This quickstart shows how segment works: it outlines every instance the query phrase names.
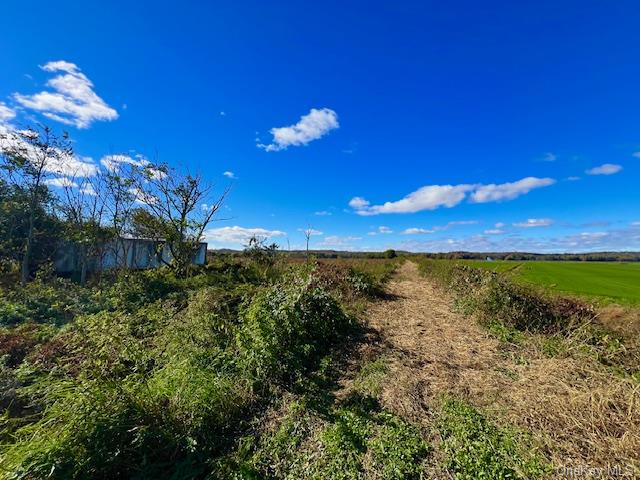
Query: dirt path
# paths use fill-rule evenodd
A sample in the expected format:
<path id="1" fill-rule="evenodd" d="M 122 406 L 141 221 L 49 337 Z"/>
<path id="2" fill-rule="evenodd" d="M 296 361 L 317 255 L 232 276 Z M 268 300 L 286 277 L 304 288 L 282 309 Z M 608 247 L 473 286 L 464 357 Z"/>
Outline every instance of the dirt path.
<path id="1" fill-rule="evenodd" d="M 489 401 L 504 385 L 504 375 L 495 369 L 503 362 L 498 352 L 499 342 L 490 338 L 475 322 L 454 311 L 452 300 L 428 280 L 421 276 L 415 263 L 406 261 L 400 268 L 396 276 L 386 287 L 391 299 L 378 302 L 371 307 L 367 316 L 369 324 L 383 340 L 391 368 L 390 382 L 385 386 L 383 402 L 418 420 L 426 414 L 419 409 L 426 407 L 430 399 L 442 393 L 452 393 Z"/>
<path id="2" fill-rule="evenodd" d="M 640 392 L 635 382 L 615 376 L 602 364 L 577 352 L 556 356 L 546 355 L 543 351 L 544 337 L 527 336 L 523 343 L 516 345 L 505 344 L 490 336 L 474 319 L 456 312 L 453 301 L 445 291 L 420 274 L 415 263 L 407 261 L 399 269 L 395 276 L 387 285 L 388 298 L 373 303 L 366 316 L 369 327 L 375 332 L 377 353 L 386 356 L 390 369 L 384 383 L 381 399 L 385 407 L 416 423 L 429 427 L 435 399 L 444 393 L 459 397 L 488 412 L 495 421 L 533 433 L 554 465 L 598 465 L 615 464 L 639 466 L 637 454 L 640 449 Z"/>

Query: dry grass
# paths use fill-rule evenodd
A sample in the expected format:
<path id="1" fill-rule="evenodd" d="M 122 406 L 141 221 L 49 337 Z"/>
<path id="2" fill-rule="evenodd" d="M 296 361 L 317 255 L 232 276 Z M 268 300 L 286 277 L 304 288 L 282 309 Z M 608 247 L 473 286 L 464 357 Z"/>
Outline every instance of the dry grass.
<path id="1" fill-rule="evenodd" d="M 389 283 L 388 291 L 396 299 L 377 302 L 368 311 L 368 323 L 379 332 L 390 360 L 390 373 L 381 393 L 383 405 L 408 419 L 427 425 L 431 423 L 430 409 L 441 394 L 456 395 L 493 414 L 497 422 L 516 426 L 530 431 L 554 466 L 587 465 L 599 467 L 618 464 L 638 470 L 640 446 L 640 387 L 638 382 L 614 374 L 595 359 L 570 349 L 560 357 L 548 358 L 540 347 L 542 336 L 527 336 L 521 345 L 508 347 L 491 337 L 472 319 L 455 312 L 451 298 L 431 281 L 420 276 L 414 263 L 408 262 L 402 266 L 396 279 Z"/>

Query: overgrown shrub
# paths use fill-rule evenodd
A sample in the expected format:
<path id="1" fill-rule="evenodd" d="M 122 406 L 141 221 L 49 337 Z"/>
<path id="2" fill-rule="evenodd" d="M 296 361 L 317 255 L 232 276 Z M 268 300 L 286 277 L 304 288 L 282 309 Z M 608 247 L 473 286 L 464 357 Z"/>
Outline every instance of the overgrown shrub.
<path id="1" fill-rule="evenodd" d="M 258 378 L 275 378 L 284 379 L 313 365 L 318 356 L 339 338 L 350 324 L 348 317 L 344 314 L 339 305 L 324 289 L 313 285 L 313 279 L 307 275 L 293 275 L 283 282 L 259 292 L 247 306 L 243 313 L 243 321 L 237 337 L 239 351 L 243 364 Z"/>
<path id="2" fill-rule="evenodd" d="M 508 327 L 523 331 L 551 333 L 569 330 L 594 318 L 596 313 L 593 308 L 574 299 L 550 297 L 530 287 L 518 284 L 500 274 L 453 263 L 449 261 L 429 260 L 421 262 L 421 271 L 434 278 L 453 292 L 461 309 L 467 313 L 478 313 L 483 321 L 491 323 L 498 321 Z"/>
<path id="3" fill-rule="evenodd" d="M 53 278 L 49 279 L 38 279 L 25 285 L 8 290 L 0 291 L 0 326 L 14 325 L 25 322 L 47 323 L 61 325 L 71 320 L 77 315 L 97 312 L 107 307 L 107 300 L 98 289 L 94 288 L 81 286 L 69 280 L 60 278 Z"/>

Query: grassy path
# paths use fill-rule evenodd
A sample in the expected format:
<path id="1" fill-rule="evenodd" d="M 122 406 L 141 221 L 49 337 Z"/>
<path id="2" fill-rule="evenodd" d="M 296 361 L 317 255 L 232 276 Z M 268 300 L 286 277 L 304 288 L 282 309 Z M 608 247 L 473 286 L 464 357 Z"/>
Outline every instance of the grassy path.
<path id="1" fill-rule="evenodd" d="M 368 321 L 370 326 L 378 332 L 389 352 L 394 387 L 405 391 L 410 390 L 410 398 L 420 397 L 426 399 L 445 393 L 482 393 L 482 397 L 490 397 L 503 387 L 503 376 L 494 369 L 502 361 L 498 352 L 499 342 L 488 337 L 480 327 L 454 310 L 451 299 L 430 282 L 419 274 L 417 267 L 413 262 L 406 262 L 400 268 L 396 278 L 388 284 L 389 300 L 377 303 L 369 310 Z M 395 398 L 402 397 L 389 389 L 387 393 Z"/>
<path id="2" fill-rule="evenodd" d="M 458 432 L 461 442 L 456 448 L 466 449 L 464 436 L 470 434 L 469 442 L 477 441 L 476 435 L 490 435 L 484 440 L 500 444 L 518 443 L 521 436 L 539 447 L 555 469 L 583 465 L 599 467 L 619 464 L 628 471 L 637 466 L 637 453 L 640 449 L 639 393 L 637 387 L 625 380 L 614 377 L 605 367 L 570 352 L 562 355 L 547 355 L 540 346 L 546 340 L 526 334 L 519 344 L 507 344 L 492 337 L 473 319 L 456 312 L 452 299 L 443 290 L 421 275 L 413 262 L 405 262 L 387 285 L 388 298 L 374 303 L 367 312 L 367 322 L 378 338 L 380 352 L 389 367 L 379 396 L 384 407 L 434 433 L 431 441 L 436 447 L 431 463 L 431 477 L 451 478 L 452 461 L 445 459 L 445 451 L 451 456 L 450 446 L 436 426 L 443 404 L 442 397 L 455 398 L 484 413 L 492 427 L 484 431 L 483 423 L 469 423 L 471 431 L 480 424 L 480 432 Z M 501 451 L 494 445 L 488 455 L 489 461 L 511 463 L 520 476 L 530 467 L 526 455 L 512 463 L 509 457 L 519 455 L 518 449 Z M 462 451 L 470 457 L 469 471 L 486 466 L 472 463 L 475 458 L 488 452 Z M 464 413 L 453 422 L 465 424 L 468 419 Z M 503 478 L 499 475 L 488 478 Z"/>

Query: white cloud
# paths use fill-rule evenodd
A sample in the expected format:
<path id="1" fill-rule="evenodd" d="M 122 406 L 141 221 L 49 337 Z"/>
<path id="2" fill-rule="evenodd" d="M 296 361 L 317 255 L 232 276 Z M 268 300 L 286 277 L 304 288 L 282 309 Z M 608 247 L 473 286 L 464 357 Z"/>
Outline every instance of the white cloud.
<path id="1" fill-rule="evenodd" d="M 531 190 L 551 185 L 555 183 L 555 179 L 547 178 L 527 177 L 517 181 L 500 184 L 494 184 L 482 185 L 474 191 L 471 197 L 471 201 L 475 203 L 483 203 L 510 200 L 522 195 L 529 193 Z"/>
<path id="2" fill-rule="evenodd" d="M 205 240 L 216 243 L 235 244 L 244 245 L 248 242 L 250 238 L 254 236 L 267 238 L 276 237 L 281 237 L 286 236 L 285 232 L 277 230 L 270 230 L 262 228 L 248 228 L 237 226 L 228 227 L 212 228 L 205 231 L 204 236 Z"/>
<path id="3" fill-rule="evenodd" d="M 57 187 L 77 188 L 78 184 L 71 179 L 66 177 L 58 177 L 56 178 L 47 179 L 43 182 L 47 185 Z"/>
<path id="4" fill-rule="evenodd" d="M 361 209 L 365 208 L 369 206 L 370 202 L 361 197 L 355 197 L 350 200 L 349 205 L 351 207 L 355 209 Z"/>
<path id="5" fill-rule="evenodd" d="M 303 115 L 296 124 L 285 127 L 279 127 L 273 128 L 269 131 L 273 136 L 273 140 L 271 144 L 266 144 L 258 143 L 257 146 L 267 151 L 278 151 L 287 149 L 290 146 L 301 146 L 306 145 L 312 141 L 321 138 L 332 130 L 339 128 L 338 117 L 335 111 L 327 108 L 318 109 L 312 108 L 307 115 Z"/>
<path id="6" fill-rule="evenodd" d="M 80 191 L 86 195 L 95 196 L 98 194 L 92 184 L 88 183 L 85 183 L 80 189 Z"/>
<path id="7" fill-rule="evenodd" d="M 447 230 L 454 226 L 465 225 L 474 225 L 480 223 L 476 220 L 465 220 L 461 221 L 451 221 L 444 225 L 435 226 L 430 229 L 420 228 L 410 228 L 406 229 L 401 233 L 405 235 L 422 234 L 428 234 Z"/>
<path id="8" fill-rule="evenodd" d="M 393 233 L 393 230 L 386 226 L 379 226 L 378 228 L 378 232 L 382 234 L 389 234 Z"/>
<path id="9" fill-rule="evenodd" d="M 56 61 L 45 64 L 42 69 L 48 72 L 63 72 L 47 81 L 47 85 L 53 91 L 43 91 L 32 95 L 14 94 L 14 99 L 24 107 L 40 112 L 48 118 L 69 125 L 73 125 L 79 128 L 88 128 L 94 121 L 110 121 L 118 118 L 118 112 L 109 105 L 93 91 L 93 83 L 81 71 L 75 64 L 64 61 Z"/>
<path id="10" fill-rule="evenodd" d="M 44 159 L 44 171 L 48 173 L 54 174 L 66 177 L 88 177 L 96 175 L 99 169 L 90 157 L 83 157 L 73 154 L 68 154 L 58 149 L 51 151 L 51 156 Z M 31 140 L 37 139 L 39 134 L 36 130 L 16 130 L 12 126 L 0 124 L 0 133 L 3 137 L 0 146 L 0 151 L 7 152 L 14 152 L 39 164 L 42 160 L 42 151 L 38 150 L 31 144 Z"/>
<path id="11" fill-rule="evenodd" d="M 144 191 L 137 187 L 133 187 L 128 190 L 134 197 L 136 203 L 144 205 L 153 205 L 159 202 L 158 198 L 152 194 Z"/>
<path id="12" fill-rule="evenodd" d="M 622 170 L 622 166 L 615 164 L 611 164 L 608 163 L 589 169 L 584 172 L 590 175 L 611 175 L 619 172 Z"/>
<path id="13" fill-rule="evenodd" d="M 356 213 L 363 216 L 380 214 L 385 213 L 412 213 L 424 210 L 432 210 L 443 206 L 452 207 L 461 202 L 465 197 L 467 192 L 474 187 L 471 185 L 434 185 L 423 187 L 412 193 L 400 200 L 392 202 L 387 202 L 381 205 L 372 205 L 366 200 L 361 197 L 354 197 L 348 204 L 355 209 Z"/>
<path id="14" fill-rule="evenodd" d="M 234 173 L 235 172 L 229 171 L 225 171 L 224 173 L 223 171 L 223 176 L 227 177 L 231 179 L 235 179 L 236 177 Z"/>
<path id="15" fill-rule="evenodd" d="M 513 226 L 521 228 L 526 228 L 545 227 L 549 226 L 553 224 L 553 220 L 547 218 L 535 219 L 531 218 L 523 222 L 519 222 L 513 223 Z"/>
<path id="16" fill-rule="evenodd" d="M 436 230 L 431 230 L 422 228 L 412 227 L 413 228 L 408 228 L 401 232 L 404 236 L 405 235 L 426 234 L 435 233 Z"/>
<path id="17" fill-rule="evenodd" d="M 151 162 L 144 157 L 144 155 L 138 154 L 133 159 L 131 156 L 122 154 L 111 154 L 103 156 L 100 162 L 109 172 L 116 172 L 121 169 L 122 165 L 131 165 L 135 167 L 144 168 L 146 173 L 147 173 L 153 178 L 157 180 L 164 178 L 167 174 L 167 173 L 161 169 L 152 167 Z"/>
<path id="18" fill-rule="evenodd" d="M 324 210 L 322 211 L 318 211 L 314 212 L 314 215 L 319 216 L 331 216 L 332 214 L 331 212 Z"/>
<path id="19" fill-rule="evenodd" d="M 506 224 L 502 222 L 498 222 L 494 224 L 495 228 L 500 229 L 506 226 Z"/>
<path id="20" fill-rule="evenodd" d="M 553 162 L 557 160 L 557 155 L 551 152 L 546 152 L 541 159 L 543 161 L 549 162 Z"/>
<path id="21" fill-rule="evenodd" d="M 135 159 L 128 155 L 120 154 L 112 154 L 103 156 L 100 162 L 108 171 L 113 172 L 117 171 L 121 166 L 123 164 L 127 164 L 136 166 L 143 167 L 151 163 L 143 158 Z"/>
<path id="22" fill-rule="evenodd" d="M 332 236 L 328 236 L 323 239 L 323 241 L 317 244 L 318 246 L 333 247 L 352 248 L 354 247 L 352 243 L 359 240 L 362 240 L 362 237 L 352 236 L 340 236 L 334 235 Z"/>
<path id="23" fill-rule="evenodd" d="M 451 227 L 449 226 L 466 225 L 474 225 L 480 223 L 476 220 L 465 220 L 461 221 L 451 221 L 446 224 L 446 228 Z"/>
<path id="24" fill-rule="evenodd" d="M 640 158 L 640 151 L 636 152 L 635 152 L 631 155 L 636 158 Z"/>
<path id="25" fill-rule="evenodd" d="M 432 210 L 442 207 L 452 207 L 461 203 L 470 193 L 470 201 L 474 203 L 483 203 L 510 200 L 527 193 L 534 189 L 554 184 L 556 180 L 549 178 L 527 177 L 517 181 L 501 184 L 488 184 L 432 185 L 423 187 L 411 193 L 400 200 L 372 206 L 369 201 L 361 197 L 353 197 L 348 205 L 359 215 L 366 216 L 387 213 L 413 213 L 426 210 Z"/>
<path id="26" fill-rule="evenodd" d="M 499 235 L 505 233 L 503 230 L 499 229 L 487 229 L 489 230 L 484 230 L 484 232 L 482 232 L 486 235 Z"/>
<path id="27" fill-rule="evenodd" d="M 305 229 L 299 228 L 298 231 L 309 235 L 310 236 L 318 236 L 323 234 L 323 232 L 312 228 L 309 228 Z"/>
<path id="28" fill-rule="evenodd" d="M 7 122 L 14 118 L 16 115 L 15 111 L 6 105 L 4 102 L 0 102 L 0 124 Z"/>

